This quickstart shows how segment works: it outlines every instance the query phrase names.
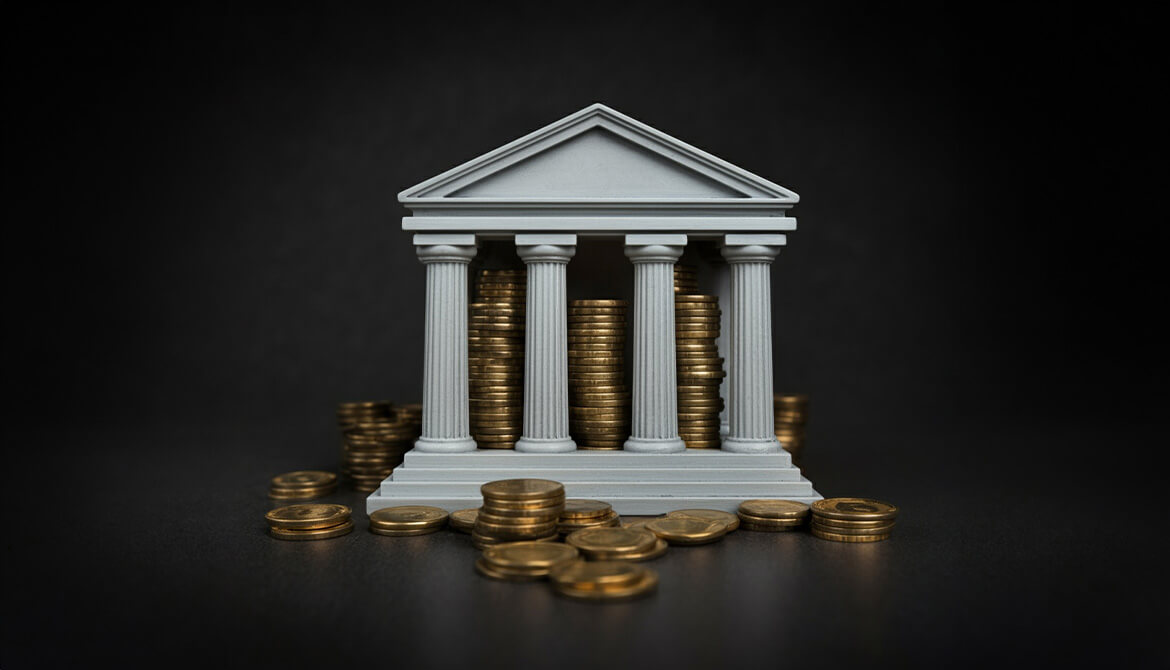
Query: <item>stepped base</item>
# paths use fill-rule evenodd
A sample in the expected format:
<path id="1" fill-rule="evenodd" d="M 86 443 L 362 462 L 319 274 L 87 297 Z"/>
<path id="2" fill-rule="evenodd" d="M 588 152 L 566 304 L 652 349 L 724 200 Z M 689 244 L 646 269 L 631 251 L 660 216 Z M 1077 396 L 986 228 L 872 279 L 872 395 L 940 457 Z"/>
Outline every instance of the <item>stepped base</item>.
<path id="1" fill-rule="evenodd" d="M 612 504 L 617 513 L 631 515 L 658 514 L 689 507 L 735 511 L 741 501 L 754 498 L 782 498 L 810 503 L 822 497 L 793 464 L 789 453 L 734 453 L 711 449 L 690 449 L 679 453 L 633 453 L 625 451 L 577 451 L 561 453 L 523 453 L 510 450 L 482 450 L 460 453 L 426 453 L 413 450 L 407 453 L 403 462 L 367 499 L 367 512 L 398 505 L 430 505 L 450 510 L 481 506 L 480 486 L 487 481 L 512 478 L 542 478 L 563 482 L 568 497 L 600 499 Z"/>

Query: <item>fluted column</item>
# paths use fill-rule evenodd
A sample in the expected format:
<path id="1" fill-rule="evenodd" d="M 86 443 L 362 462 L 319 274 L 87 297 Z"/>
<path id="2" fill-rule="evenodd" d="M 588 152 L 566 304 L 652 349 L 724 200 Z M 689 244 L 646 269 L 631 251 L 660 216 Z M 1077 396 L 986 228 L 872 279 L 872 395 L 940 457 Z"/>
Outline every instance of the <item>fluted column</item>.
<path id="1" fill-rule="evenodd" d="M 427 277 L 425 321 L 423 396 L 423 411 L 421 435 L 414 447 L 421 452 L 455 452 L 474 451 L 477 445 L 470 435 L 469 424 L 468 364 L 467 360 L 468 264 L 477 252 L 474 235 L 418 234 L 414 239 L 417 254 L 426 267 Z"/>
<path id="2" fill-rule="evenodd" d="M 522 452 L 564 452 L 576 450 L 576 443 L 570 438 L 568 409 L 566 270 L 568 263 L 575 253 L 576 235 L 516 235 L 517 252 L 527 265 L 527 293 L 524 406 L 522 435 L 515 445 L 515 450 Z"/>
<path id="3" fill-rule="evenodd" d="M 686 446 L 678 433 L 673 267 L 687 243 L 686 235 L 627 235 L 625 253 L 635 267 L 633 370 L 631 437 L 624 443 L 624 449 L 633 452 L 683 452 Z"/>
<path id="4" fill-rule="evenodd" d="M 770 275 L 771 264 L 785 242 L 784 235 L 727 235 L 722 253 L 731 268 L 731 292 L 730 317 L 727 412 L 730 430 L 722 443 L 722 450 L 734 452 L 779 452 L 781 447 L 774 433 L 772 346 Z"/>

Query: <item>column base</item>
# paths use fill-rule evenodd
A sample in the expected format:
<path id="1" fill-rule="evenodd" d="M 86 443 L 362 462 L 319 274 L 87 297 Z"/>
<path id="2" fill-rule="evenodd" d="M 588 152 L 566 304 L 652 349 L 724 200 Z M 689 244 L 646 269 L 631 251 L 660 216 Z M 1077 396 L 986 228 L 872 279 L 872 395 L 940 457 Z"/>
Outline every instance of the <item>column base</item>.
<path id="1" fill-rule="evenodd" d="M 577 444 L 570 438 L 535 438 L 521 437 L 515 444 L 515 451 L 529 453 L 555 453 L 572 452 L 577 450 Z"/>
<path id="2" fill-rule="evenodd" d="M 726 452 L 739 453 L 775 453 L 783 451 L 781 445 L 775 437 L 769 438 L 743 438 L 723 437 L 721 449 Z"/>
<path id="3" fill-rule="evenodd" d="M 640 453 L 673 453 L 684 452 L 686 449 L 685 442 L 680 438 L 648 438 L 630 437 L 625 443 L 623 449 L 626 451 Z"/>
<path id="4" fill-rule="evenodd" d="M 449 453 L 474 452 L 477 448 L 477 444 L 470 436 L 462 438 L 435 438 L 421 437 L 413 444 L 416 451 L 428 453 Z"/>
<path id="5" fill-rule="evenodd" d="M 723 422 L 720 426 L 720 434 L 721 440 L 726 440 L 730 432 L 729 423 Z"/>

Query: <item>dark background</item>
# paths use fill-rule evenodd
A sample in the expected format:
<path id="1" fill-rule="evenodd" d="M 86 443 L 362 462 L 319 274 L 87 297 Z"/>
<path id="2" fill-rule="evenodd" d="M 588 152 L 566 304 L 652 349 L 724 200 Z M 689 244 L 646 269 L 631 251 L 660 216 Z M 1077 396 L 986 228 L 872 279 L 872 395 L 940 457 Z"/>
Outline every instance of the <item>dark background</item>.
<path id="1" fill-rule="evenodd" d="M 4 538 L 2 666 L 23 667 L 100 659 L 184 665 L 238 658 L 254 665 L 493 662 L 703 663 L 972 664 L 998 659 L 1163 662 L 1168 610 L 1156 495 L 1165 488 L 1151 458 L 1166 448 L 1163 333 L 1165 216 L 1152 202 L 1164 189 L 1163 130 L 1153 130 L 1157 42 L 1143 30 L 1150 18 L 1118 9 L 1093 17 L 1009 11 L 735 5 L 545 5 L 258 11 L 207 7 L 8 10 L 4 28 L 6 264 L 6 504 L 14 525 Z M 662 592 L 646 602 L 595 609 L 561 601 L 537 587 L 489 583 L 469 571 L 474 552 L 463 538 L 446 534 L 403 544 L 363 533 L 305 548 L 263 537 L 266 479 L 283 470 L 336 466 L 335 402 L 354 399 L 419 400 L 424 272 L 401 225 L 396 192 L 598 101 L 800 193 L 799 226 L 774 266 L 776 388 L 812 394 L 806 471 L 823 494 L 888 498 L 906 511 L 894 540 L 867 548 L 739 533 L 718 546 L 660 560 Z M 362 517 L 360 495 L 337 494 Z"/>

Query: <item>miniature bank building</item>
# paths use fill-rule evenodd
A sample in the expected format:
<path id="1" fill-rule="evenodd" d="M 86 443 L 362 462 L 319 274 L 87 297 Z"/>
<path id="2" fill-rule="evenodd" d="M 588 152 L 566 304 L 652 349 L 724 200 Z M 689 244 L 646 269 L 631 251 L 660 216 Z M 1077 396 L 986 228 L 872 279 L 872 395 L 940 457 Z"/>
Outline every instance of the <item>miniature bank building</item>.
<path id="1" fill-rule="evenodd" d="M 404 460 L 367 500 L 367 511 L 403 504 L 426 504 L 453 510 L 481 505 L 480 484 L 497 479 L 532 477 L 561 481 L 569 497 L 603 499 L 621 514 L 657 514 L 684 507 L 734 510 L 746 498 L 779 498 L 810 502 L 821 498 L 774 437 L 770 269 L 797 222 L 788 212 L 799 200 L 796 194 L 601 104 L 595 104 L 401 192 L 399 199 L 411 213 L 401 219 L 427 275 L 422 434 Z M 522 433 L 512 449 L 481 449 L 472 436 L 469 415 L 468 352 L 469 283 L 480 268 L 526 269 L 526 325 Z M 615 450 L 579 450 L 570 432 L 567 360 L 567 303 L 572 298 L 615 297 L 629 300 L 629 438 Z M 716 295 L 721 309 L 718 345 L 727 371 L 719 389 L 724 400 L 718 448 L 688 449 L 678 433 L 676 374 L 674 267 L 681 257 L 695 264 L 703 291 Z"/>

